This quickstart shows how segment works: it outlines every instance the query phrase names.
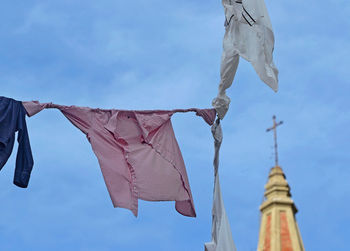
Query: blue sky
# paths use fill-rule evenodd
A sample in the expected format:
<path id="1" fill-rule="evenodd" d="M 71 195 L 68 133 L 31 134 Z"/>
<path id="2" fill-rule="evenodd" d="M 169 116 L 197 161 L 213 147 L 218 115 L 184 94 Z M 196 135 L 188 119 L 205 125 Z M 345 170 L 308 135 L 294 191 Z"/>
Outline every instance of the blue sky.
<path id="1" fill-rule="evenodd" d="M 232 100 L 230 109 L 223 122 L 224 138 L 221 153 L 220 171 L 223 195 L 237 250 L 256 250 L 259 230 L 259 210 L 269 169 L 273 165 L 272 146 L 272 135 L 265 133 L 265 129 L 271 126 L 273 114 L 285 122 L 278 130 L 280 162 L 292 189 L 292 196 L 299 210 L 297 218 L 306 250 L 347 250 L 349 234 L 350 154 L 349 70 L 350 46 L 350 2 L 345 0 L 315 1 L 284 1 L 268 0 L 267 5 L 275 33 L 275 63 L 279 70 L 280 88 L 277 95 L 260 81 L 250 64 L 241 59 L 234 85 L 227 91 Z M 221 1 L 180 0 L 176 1 L 143 0 L 127 1 L 80 1 L 4 0 L 0 9 L 0 95 L 22 100 L 52 101 L 60 104 L 123 109 L 167 109 L 196 107 L 209 108 L 217 90 L 222 43 L 224 18 Z M 96 158 L 83 134 L 69 123 L 57 110 L 47 110 L 27 120 L 35 163 L 28 190 L 12 185 L 15 153 L 0 173 L 0 250 L 10 251 L 27 250 L 203 250 L 203 243 L 210 240 L 213 179 L 212 161 L 213 145 L 209 126 L 192 114 L 178 114 L 173 117 L 173 125 L 186 164 L 198 217 L 194 219 L 181 216 L 175 211 L 173 202 L 140 202 L 138 219 L 125 209 L 114 209 L 107 192 Z"/>

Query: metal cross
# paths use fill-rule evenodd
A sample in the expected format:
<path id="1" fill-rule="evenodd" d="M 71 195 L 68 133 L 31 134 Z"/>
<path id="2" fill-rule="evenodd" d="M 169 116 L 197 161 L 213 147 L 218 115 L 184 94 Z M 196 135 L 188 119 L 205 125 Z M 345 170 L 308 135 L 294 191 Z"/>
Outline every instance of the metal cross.
<path id="1" fill-rule="evenodd" d="M 268 132 L 272 130 L 274 130 L 274 140 L 275 156 L 275 166 L 278 166 L 278 159 L 277 142 L 277 130 L 276 130 L 279 125 L 283 124 L 283 121 L 281 121 L 277 123 L 276 122 L 276 117 L 277 116 L 273 115 L 273 126 L 270 128 L 266 129 L 266 132 Z"/>

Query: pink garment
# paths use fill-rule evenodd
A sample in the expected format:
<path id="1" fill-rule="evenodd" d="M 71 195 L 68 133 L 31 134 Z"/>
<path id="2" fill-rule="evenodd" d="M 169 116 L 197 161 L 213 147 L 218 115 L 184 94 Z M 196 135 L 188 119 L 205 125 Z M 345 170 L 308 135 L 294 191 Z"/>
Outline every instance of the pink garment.
<path id="1" fill-rule="evenodd" d="M 65 106 L 48 103 L 42 104 L 38 102 L 22 102 L 30 117 L 45 108 L 57 108 L 78 128 L 86 135 L 99 162 L 105 182 L 114 206 L 130 209 L 137 217 L 138 209 L 138 199 L 150 201 L 176 201 L 175 207 L 178 212 L 186 216 L 196 217 L 196 215 L 191 192 L 183 159 L 172 128 L 171 117 L 175 112 L 187 112 L 192 111 L 203 118 L 209 125 L 213 124 L 216 114 L 215 109 L 187 109 L 146 111 L 110 110 L 94 109 L 86 107 Z"/>

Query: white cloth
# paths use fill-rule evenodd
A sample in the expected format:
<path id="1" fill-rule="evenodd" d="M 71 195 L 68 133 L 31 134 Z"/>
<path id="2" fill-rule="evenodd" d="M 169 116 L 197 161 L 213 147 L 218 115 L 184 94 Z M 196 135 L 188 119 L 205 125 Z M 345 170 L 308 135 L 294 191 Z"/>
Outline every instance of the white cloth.
<path id="1" fill-rule="evenodd" d="M 214 164 L 215 176 L 213 203 L 212 214 L 212 241 L 205 244 L 205 251 L 236 251 L 236 249 L 233 240 L 228 218 L 225 210 L 220 187 L 218 170 L 219 160 L 219 152 L 223 136 L 222 135 L 222 131 L 219 118 L 212 127 L 212 133 L 214 138 L 215 150 Z"/>
<path id="2" fill-rule="evenodd" d="M 277 92 L 278 88 L 278 71 L 273 62 L 274 36 L 269 16 L 265 5 L 264 0 L 245 0 L 239 1 L 231 0 L 222 0 L 226 16 L 225 24 L 226 30 L 223 43 L 223 52 L 221 62 L 221 68 L 220 72 L 221 78 L 218 95 L 213 101 L 213 105 L 217 110 L 219 118 L 223 119 L 229 107 L 230 100 L 225 91 L 231 86 L 238 66 L 240 56 L 250 62 L 259 76 L 261 80 Z"/>

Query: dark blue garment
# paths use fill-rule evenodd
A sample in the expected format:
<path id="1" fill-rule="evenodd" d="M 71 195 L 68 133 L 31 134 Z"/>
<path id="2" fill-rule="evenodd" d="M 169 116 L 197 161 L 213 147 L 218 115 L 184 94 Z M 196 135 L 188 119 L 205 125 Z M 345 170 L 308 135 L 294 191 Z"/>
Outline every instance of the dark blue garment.
<path id="1" fill-rule="evenodd" d="M 15 138 L 15 133 L 18 132 L 17 142 L 19 143 L 16 161 L 16 165 L 14 177 L 14 184 L 20 187 L 25 188 L 27 187 L 34 162 L 33 159 L 29 140 L 25 118 L 26 114 L 26 111 L 21 102 L 8 98 L 4 97 L 0 97 L 0 171 L 6 163 L 12 152 L 14 144 Z"/>

